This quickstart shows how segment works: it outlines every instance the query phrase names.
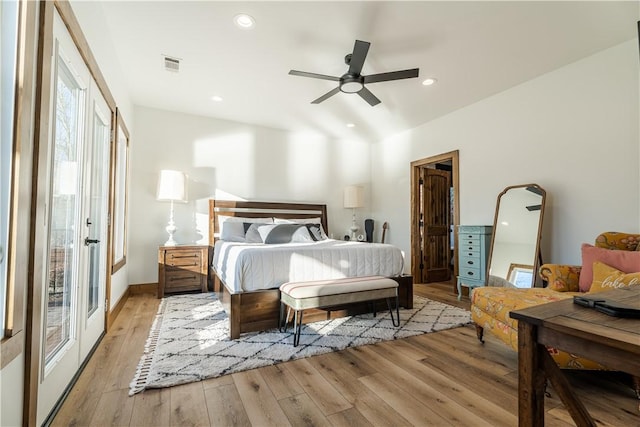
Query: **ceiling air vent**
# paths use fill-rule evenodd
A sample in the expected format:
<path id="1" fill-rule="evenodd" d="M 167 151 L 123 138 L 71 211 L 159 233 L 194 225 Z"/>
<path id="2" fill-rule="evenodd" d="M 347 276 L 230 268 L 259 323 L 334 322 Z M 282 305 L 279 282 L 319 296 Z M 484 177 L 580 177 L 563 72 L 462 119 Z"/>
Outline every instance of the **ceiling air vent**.
<path id="1" fill-rule="evenodd" d="M 164 56 L 163 59 L 165 70 L 173 72 L 179 72 L 180 65 L 180 61 L 179 59 L 167 56 Z"/>

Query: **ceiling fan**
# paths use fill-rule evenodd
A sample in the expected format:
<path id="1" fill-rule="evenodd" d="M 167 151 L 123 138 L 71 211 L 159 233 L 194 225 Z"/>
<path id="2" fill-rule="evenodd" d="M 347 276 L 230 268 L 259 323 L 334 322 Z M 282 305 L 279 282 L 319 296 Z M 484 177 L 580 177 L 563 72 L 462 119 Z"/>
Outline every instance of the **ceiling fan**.
<path id="1" fill-rule="evenodd" d="M 345 62 L 349 67 L 348 71 L 340 77 L 331 76 L 294 70 L 289 71 L 290 75 L 315 78 L 339 82 L 339 86 L 311 102 L 313 104 L 319 104 L 339 92 L 347 93 L 351 94 L 356 93 L 372 106 L 378 105 L 381 101 L 371 92 L 364 86 L 364 84 L 419 77 L 419 68 L 368 75 L 360 75 L 370 46 L 369 42 L 357 40 L 356 39 L 353 52 L 345 56 Z"/>

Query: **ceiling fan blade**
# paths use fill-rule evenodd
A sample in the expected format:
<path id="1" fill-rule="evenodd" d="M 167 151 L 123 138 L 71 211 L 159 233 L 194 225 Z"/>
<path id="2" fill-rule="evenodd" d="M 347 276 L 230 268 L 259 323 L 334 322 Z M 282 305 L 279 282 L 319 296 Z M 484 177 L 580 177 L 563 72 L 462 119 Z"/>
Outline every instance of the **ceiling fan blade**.
<path id="1" fill-rule="evenodd" d="M 414 78 L 418 77 L 419 73 L 419 68 L 410 69 L 399 71 L 383 73 L 376 74 L 365 76 L 363 76 L 365 85 L 367 83 L 372 83 L 410 78 Z"/>
<path id="2" fill-rule="evenodd" d="M 338 81 L 341 79 L 338 77 L 330 76 L 321 74 L 305 72 L 301 71 L 294 70 L 290 70 L 288 74 L 290 75 L 320 79 L 334 81 Z"/>
<path id="3" fill-rule="evenodd" d="M 374 106 L 382 102 L 365 87 L 364 87 L 358 92 L 357 92 L 360 96 L 372 106 Z"/>
<path id="4" fill-rule="evenodd" d="M 349 69 L 348 74 L 356 75 L 360 75 L 371 43 L 363 41 L 356 40 L 351 58 L 349 65 Z"/>
<path id="5" fill-rule="evenodd" d="M 339 87 L 336 87 L 336 88 L 323 95 L 310 103 L 314 104 L 318 104 L 324 101 L 334 95 L 341 91 Z"/>

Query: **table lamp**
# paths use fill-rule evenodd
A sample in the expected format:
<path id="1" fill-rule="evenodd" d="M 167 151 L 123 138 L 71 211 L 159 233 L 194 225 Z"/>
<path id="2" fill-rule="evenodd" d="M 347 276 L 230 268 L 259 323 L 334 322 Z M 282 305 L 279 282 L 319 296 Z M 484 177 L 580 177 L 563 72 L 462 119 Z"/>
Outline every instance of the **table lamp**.
<path id="1" fill-rule="evenodd" d="M 344 208 L 352 208 L 352 224 L 350 228 L 351 233 L 350 240 L 357 241 L 357 236 L 356 234 L 359 228 L 356 224 L 356 214 L 355 212 L 356 208 L 360 208 L 364 207 L 364 188 L 361 186 L 349 186 L 344 188 Z"/>
<path id="2" fill-rule="evenodd" d="M 172 170 L 161 170 L 159 175 L 156 200 L 161 201 L 171 201 L 169 223 L 165 229 L 170 236 L 163 246 L 176 246 L 177 244 L 173 237 L 177 228 L 174 221 L 174 201 L 186 202 L 186 178 L 183 172 Z"/>

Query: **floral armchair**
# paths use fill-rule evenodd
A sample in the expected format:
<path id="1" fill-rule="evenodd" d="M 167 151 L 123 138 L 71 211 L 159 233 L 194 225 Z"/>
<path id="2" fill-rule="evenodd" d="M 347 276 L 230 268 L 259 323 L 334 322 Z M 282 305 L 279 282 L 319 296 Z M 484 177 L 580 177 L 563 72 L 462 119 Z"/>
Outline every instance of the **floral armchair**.
<path id="1" fill-rule="evenodd" d="M 580 295 L 580 274 L 586 266 L 575 266 L 552 264 L 544 264 L 539 269 L 539 273 L 543 280 L 547 282 L 547 287 L 526 289 L 494 287 L 486 287 L 476 288 L 472 294 L 471 309 L 471 318 L 475 322 L 478 339 L 483 342 L 484 329 L 489 331 L 516 351 L 518 347 L 517 338 L 517 321 L 509 317 L 510 311 L 546 303 L 571 298 L 575 295 Z M 605 232 L 597 237 L 595 241 L 595 248 L 612 249 L 626 251 L 640 251 L 640 234 Z M 547 348 L 560 368 L 594 370 L 607 370 L 605 366 L 582 357 L 552 348 Z M 640 378 L 634 378 L 636 393 L 640 399 Z"/>

